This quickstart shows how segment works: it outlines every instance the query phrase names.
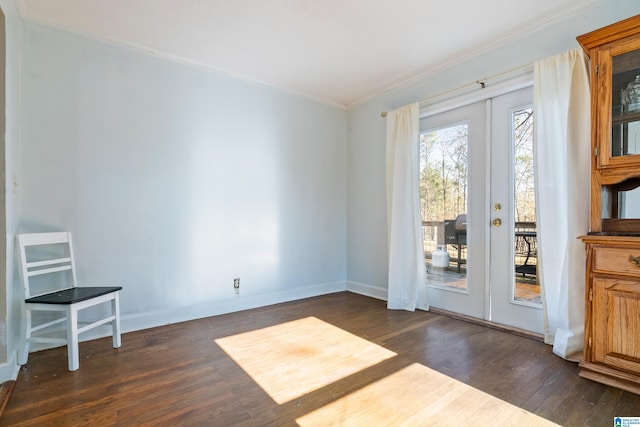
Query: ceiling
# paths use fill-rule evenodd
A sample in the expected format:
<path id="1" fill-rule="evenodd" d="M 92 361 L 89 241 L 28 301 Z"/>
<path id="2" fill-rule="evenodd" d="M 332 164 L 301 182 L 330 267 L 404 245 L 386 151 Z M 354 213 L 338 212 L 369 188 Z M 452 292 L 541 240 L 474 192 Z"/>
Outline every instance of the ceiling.
<path id="1" fill-rule="evenodd" d="M 416 78 L 438 70 L 545 25 L 564 19 L 603 1 L 600 0 L 346 0 L 17 0 L 21 15 L 26 19 L 83 35 L 143 50 L 154 54 L 273 86 L 336 105 L 349 106 Z"/>

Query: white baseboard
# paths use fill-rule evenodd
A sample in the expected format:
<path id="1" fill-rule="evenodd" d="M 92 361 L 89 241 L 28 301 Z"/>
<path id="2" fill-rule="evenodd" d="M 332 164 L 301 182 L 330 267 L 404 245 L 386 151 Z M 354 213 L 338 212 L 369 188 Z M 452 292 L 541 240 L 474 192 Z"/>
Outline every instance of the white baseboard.
<path id="1" fill-rule="evenodd" d="M 382 300 L 387 301 L 388 290 L 385 288 L 370 285 L 352 281 L 348 281 L 346 286 L 348 291 L 370 297 Z"/>
<path id="2" fill-rule="evenodd" d="M 234 298 L 204 303 L 171 310 L 121 316 L 121 327 L 123 333 L 146 329 L 154 327 L 224 314 L 256 308 L 286 302 L 348 290 L 345 282 L 334 282 L 308 286 L 299 288 L 283 290 L 265 294 L 245 296 L 240 295 Z M 108 332 L 102 336 L 109 336 Z"/>
<path id="3" fill-rule="evenodd" d="M 6 381 L 12 380 L 16 380 L 21 366 L 17 364 L 17 357 L 15 352 L 11 352 L 13 353 L 11 360 L 0 364 L 0 384 Z"/>

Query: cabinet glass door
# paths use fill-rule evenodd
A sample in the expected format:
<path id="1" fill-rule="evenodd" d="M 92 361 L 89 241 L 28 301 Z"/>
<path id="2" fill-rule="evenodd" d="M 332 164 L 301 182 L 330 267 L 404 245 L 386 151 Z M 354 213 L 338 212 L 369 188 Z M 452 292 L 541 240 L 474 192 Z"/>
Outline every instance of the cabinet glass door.
<path id="1" fill-rule="evenodd" d="M 632 51 L 613 57 L 612 66 L 612 128 L 611 157 L 640 154 L 640 51 Z"/>
<path id="2" fill-rule="evenodd" d="M 602 220 L 600 231 L 628 234 L 640 232 L 640 173 L 637 165 L 640 160 L 640 39 L 606 47 L 599 52 L 594 86 L 596 99 L 603 100 L 597 104 L 596 117 L 597 130 L 594 134 L 596 163 L 599 176 L 597 183 L 600 187 L 601 202 L 594 201 L 595 205 L 601 204 L 601 208 L 595 207 Z"/>

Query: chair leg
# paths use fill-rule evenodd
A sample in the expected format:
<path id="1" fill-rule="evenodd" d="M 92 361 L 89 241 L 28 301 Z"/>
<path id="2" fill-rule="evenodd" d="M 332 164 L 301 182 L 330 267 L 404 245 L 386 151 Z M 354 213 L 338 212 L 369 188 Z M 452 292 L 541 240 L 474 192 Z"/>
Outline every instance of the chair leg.
<path id="1" fill-rule="evenodd" d="M 78 336 L 78 311 L 70 306 L 67 312 L 67 341 L 68 363 L 69 371 L 76 371 L 79 367 L 79 359 Z"/>
<path id="2" fill-rule="evenodd" d="M 27 308 L 26 310 L 24 330 L 22 331 L 21 338 L 25 340 L 22 342 L 18 349 L 18 365 L 24 365 L 27 363 L 29 354 L 31 333 L 32 323 L 31 314 L 31 310 Z"/>
<path id="3" fill-rule="evenodd" d="M 121 345 L 120 317 L 119 302 L 119 295 L 117 291 L 114 295 L 114 299 L 111 302 L 112 314 L 114 315 L 114 319 L 112 322 L 112 330 L 113 348 L 119 348 Z"/>

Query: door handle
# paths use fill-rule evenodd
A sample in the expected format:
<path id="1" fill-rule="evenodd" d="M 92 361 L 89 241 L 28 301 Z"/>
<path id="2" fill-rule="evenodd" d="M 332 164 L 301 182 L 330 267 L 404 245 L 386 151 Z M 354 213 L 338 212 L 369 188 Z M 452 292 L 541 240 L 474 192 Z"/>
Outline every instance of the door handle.
<path id="1" fill-rule="evenodd" d="M 493 225 L 497 227 L 501 226 L 502 222 L 500 218 L 495 218 L 492 222 Z"/>

